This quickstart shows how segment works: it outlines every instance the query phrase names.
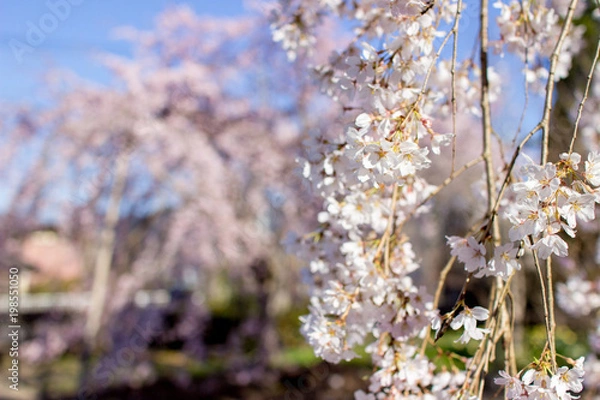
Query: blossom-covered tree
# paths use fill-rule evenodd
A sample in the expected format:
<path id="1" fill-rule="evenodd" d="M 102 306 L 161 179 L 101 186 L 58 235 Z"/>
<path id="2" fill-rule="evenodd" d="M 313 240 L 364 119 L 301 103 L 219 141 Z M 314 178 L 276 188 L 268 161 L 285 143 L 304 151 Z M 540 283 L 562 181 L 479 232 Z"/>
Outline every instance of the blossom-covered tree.
<path id="1" fill-rule="evenodd" d="M 367 392 L 357 391 L 356 399 L 454 398 L 483 398 L 487 374 L 498 356 L 504 367 L 493 381 L 505 389 L 505 398 L 576 398 L 583 388 L 585 359 L 556 352 L 555 279 L 564 263 L 552 262 L 569 256 L 569 243 L 579 228 L 593 221 L 599 198 L 599 155 L 595 146 L 582 146 L 583 157 L 573 148 L 581 131 L 587 141 L 597 141 L 597 125 L 583 125 L 597 114 L 593 107 L 598 55 L 598 37 L 589 44 L 596 53 L 586 71 L 584 90 L 577 94 L 566 146 L 550 154 L 549 138 L 559 134 L 551 122 L 556 82 L 569 76 L 569 72 L 583 46 L 584 22 L 598 24 L 598 2 L 465 1 L 461 0 L 423 1 L 419 0 L 317 1 L 281 0 L 272 20 L 273 38 L 285 48 L 291 61 L 311 51 L 321 38 L 314 29 L 329 20 L 345 19 L 354 36 L 345 46 L 337 48 L 328 61 L 313 68 L 322 90 L 344 106 L 347 124 L 334 141 L 316 136 L 308 144 L 302 172 L 324 204 L 316 230 L 289 240 L 290 247 L 307 260 L 312 279 L 310 313 L 303 318 L 302 332 L 319 357 L 334 363 L 355 358 L 358 346 L 365 346 L 375 367 Z M 450 246 L 450 257 L 442 269 L 433 295 L 416 282 L 416 271 L 436 266 L 422 265 L 409 236 L 411 224 L 424 222 L 434 206 L 444 208 L 442 195 L 468 170 L 480 172 L 479 195 L 481 199 L 468 232 L 437 232 Z M 530 263 L 537 273 L 547 341 L 541 353 L 519 370 L 515 351 L 514 318 L 519 305 L 512 289 Z M 517 84 L 522 85 L 525 104 L 522 121 L 535 121 L 527 133 L 520 122 L 513 132 L 499 132 L 494 128 L 512 102 L 506 95 Z M 456 264 L 463 267 L 464 281 L 452 306 L 442 313 L 440 303 L 447 276 Z M 469 357 L 441 348 L 438 341 L 450 330 L 462 331 L 458 343 L 479 342 Z M 481 282 L 491 285 L 483 304 L 470 304 L 466 295 Z M 440 183 L 433 185 L 428 169 L 448 163 Z M 472 159 L 457 164 L 458 156 L 476 143 L 480 151 Z M 528 109 L 528 99 L 538 97 L 541 107 Z M 503 70 L 500 57 L 508 58 L 514 66 Z M 478 129 L 461 121 L 477 119 Z M 591 389 L 597 385 L 592 374 Z M 587 285 L 590 295 L 595 286 Z M 469 142 L 476 134 L 481 139 Z"/>
<path id="2" fill-rule="evenodd" d="M 22 109 L 6 121 L 2 135 L 7 153 L 20 159 L 3 158 L 3 172 L 19 183 L 4 216 L 3 232 L 8 240 L 2 250 L 16 258 L 19 254 L 17 227 L 26 233 L 46 223 L 73 242 L 82 254 L 87 275 L 78 289 L 90 288 L 88 312 L 58 321 L 50 317 L 36 325 L 32 340 L 23 343 L 23 353 L 32 361 L 44 362 L 83 346 L 89 363 L 83 378 L 82 395 L 101 387 L 126 382 L 144 382 L 155 374 L 146 349 L 154 343 L 181 341 L 186 352 L 200 360 L 207 354 L 203 341 L 213 295 L 230 284 L 244 296 L 258 296 L 256 313 L 250 307 L 238 333 L 257 341 L 258 374 L 267 366 L 269 353 L 278 347 L 273 316 L 287 310 L 303 294 L 294 260 L 282 251 L 280 243 L 286 230 L 300 228 L 315 211 L 314 202 L 293 173 L 296 158 L 300 153 L 301 132 L 310 131 L 321 134 L 336 125 L 336 107 L 309 82 L 304 70 L 288 64 L 284 53 L 273 43 L 263 14 L 240 18 L 200 17 L 187 7 L 177 7 L 161 14 L 153 31 L 139 31 L 128 27 L 118 33 L 133 44 L 133 57 L 102 56 L 115 81 L 104 86 L 59 73 L 49 74 L 50 101 L 36 109 Z M 159 309 L 140 296 L 146 291 L 165 289 L 175 297 L 183 290 L 184 298 Z M 242 345 L 233 340 L 225 357 L 242 358 L 240 363 L 253 364 L 253 360 L 243 359 Z M 322 44 L 323 54 L 330 51 L 335 35 Z M 24 155 L 12 151 L 16 146 L 33 149 Z M 167 314 L 178 316 L 169 327 Z M 130 354 L 133 347 L 135 353 L 123 363 L 123 354 Z M 18 167 L 25 168 L 28 173 L 16 174 Z M 228 285 L 218 283 L 225 275 Z"/>

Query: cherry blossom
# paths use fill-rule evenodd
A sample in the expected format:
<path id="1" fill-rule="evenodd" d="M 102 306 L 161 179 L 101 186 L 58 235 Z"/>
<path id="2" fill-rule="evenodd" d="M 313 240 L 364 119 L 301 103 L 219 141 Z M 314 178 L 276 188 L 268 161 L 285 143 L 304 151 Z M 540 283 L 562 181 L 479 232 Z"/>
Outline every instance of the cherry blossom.
<path id="1" fill-rule="evenodd" d="M 477 306 L 473 308 L 464 307 L 458 316 L 454 317 L 450 325 L 452 329 L 457 330 L 464 326 L 463 334 L 456 340 L 461 343 L 467 343 L 472 339 L 477 340 L 481 340 L 486 333 L 489 333 L 489 330 L 477 327 L 477 321 L 484 321 L 488 319 L 490 313 L 484 307 Z"/>
<path id="2" fill-rule="evenodd" d="M 510 375 L 502 369 L 499 373 L 500 377 L 498 378 L 494 378 L 494 383 L 501 386 L 505 386 L 506 392 L 506 396 L 511 399 L 519 399 L 526 394 L 523 384 L 519 378 Z"/>
<path id="3" fill-rule="evenodd" d="M 459 238 L 455 236 L 446 238 L 451 248 L 451 254 L 457 256 L 459 260 L 465 265 L 465 270 L 469 272 L 476 272 L 486 267 L 486 261 L 485 257 L 486 253 L 486 249 L 484 245 L 480 243 L 472 236 L 466 239 Z"/>

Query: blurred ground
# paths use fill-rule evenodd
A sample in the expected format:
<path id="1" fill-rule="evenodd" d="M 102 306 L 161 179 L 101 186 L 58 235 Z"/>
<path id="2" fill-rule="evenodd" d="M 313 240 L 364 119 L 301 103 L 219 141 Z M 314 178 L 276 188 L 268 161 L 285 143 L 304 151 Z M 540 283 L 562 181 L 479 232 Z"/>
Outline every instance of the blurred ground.
<path id="1" fill-rule="evenodd" d="M 165 399 L 214 399 L 218 400 L 239 399 L 251 400 L 269 399 L 301 400 L 306 399 L 325 400 L 348 399 L 353 397 L 354 391 L 366 388 L 366 381 L 361 378 L 369 375 L 369 368 L 353 365 L 331 365 L 324 362 L 309 368 L 298 367 L 266 372 L 261 381 L 247 384 L 233 383 L 231 373 L 220 373 L 193 380 L 187 384 L 177 383 L 170 379 L 162 378 L 151 384 L 136 388 L 128 387 L 117 387 L 106 390 L 88 393 L 87 399 L 104 399 L 109 400 L 138 399 L 142 400 Z M 77 393 L 56 393 L 63 391 L 73 391 L 74 387 L 68 382 L 75 378 L 73 370 L 65 370 L 61 378 L 54 379 L 48 390 L 55 393 L 44 394 L 30 385 L 33 381 L 26 379 L 20 385 L 17 393 L 4 386 L 0 387 L 0 398 L 7 400 L 33 399 L 56 400 L 81 400 Z"/>

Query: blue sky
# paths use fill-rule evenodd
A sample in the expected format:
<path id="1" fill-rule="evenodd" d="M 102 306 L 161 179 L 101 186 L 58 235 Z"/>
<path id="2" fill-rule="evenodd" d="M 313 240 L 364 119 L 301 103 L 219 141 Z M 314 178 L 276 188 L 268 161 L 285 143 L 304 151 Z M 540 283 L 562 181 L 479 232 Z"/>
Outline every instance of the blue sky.
<path id="1" fill-rule="evenodd" d="M 115 28 L 128 25 L 147 30 L 153 26 L 155 17 L 167 7 L 179 4 L 188 4 L 199 14 L 222 15 L 239 15 L 244 13 L 243 0 L 203 0 L 193 1 L 159 0 L 128 1 L 118 0 L 5 0 L 0 3 L 0 90 L 0 102 L 35 102 L 36 98 L 41 92 L 43 74 L 49 69 L 58 67 L 72 70 L 82 77 L 93 80 L 102 81 L 107 78 L 106 71 L 93 60 L 94 53 L 107 52 L 126 54 L 129 48 L 127 43 L 111 40 L 111 31 Z"/>
<path id="2" fill-rule="evenodd" d="M 219 16 L 233 16 L 245 13 L 244 0 L 136 0 L 2 0 L 0 6 L 0 103 L 21 103 L 38 104 L 45 93 L 43 79 L 44 73 L 55 68 L 67 69 L 86 79 L 103 83 L 110 82 L 110 73 L 93 59 L 95 54 L 106 52 L 129 55 L 129 43 L 111 39 L 111 33 L 114 28 L 130 25 L 140 29 L 151 29 L 158 14 L 169 6 L 184 4 L 191 6 L 197 13 Z M 509 113 L 494 122 L 501 131 L 514 131 L 521 112 L 524 98 L 516 90 L 513 106 L 504 111 Z M 469 2 L 461 23 L 462 38 L 474 40 L 477 26 L 474 22 L 479 10 Z M 503 60 L 504 68 L 520 68 L 519 63 L 509 58 Z M 525 129 L 535 124 L 527 118 Z M 24 46 L 25 50 L 15 50 L 15 46 Z M 535 108 L 536 99 L 532 97 L 531 106 Z M 35 37 L 37 31 L 42 37 Z M 521 71 L 515 71 L 517 77 Z"/>

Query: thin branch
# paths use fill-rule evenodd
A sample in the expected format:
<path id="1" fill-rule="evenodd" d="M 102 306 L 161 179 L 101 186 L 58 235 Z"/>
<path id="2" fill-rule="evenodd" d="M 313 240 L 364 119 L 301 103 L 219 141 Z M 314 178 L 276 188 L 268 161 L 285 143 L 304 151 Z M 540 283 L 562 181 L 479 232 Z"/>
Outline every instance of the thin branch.
<path id="1" fill-rule="evenodd" d="M 514 152 L 510 162 L 507 168 L 505 178 L 501 186 L 495 201 L 495 205 L 490 214 L 490 222 L 489 226 L 491 227 L 497 215 L 498 210 L 500 203 L 500 201 L 504 195 L 510 181 L 512 172 L 516 164 L 516 161 L 522 150 L 527 143 L 541 128 L 541 123 L 538 123 L 526 136 L 516 148 Z"/>
<path id="2" fill-rule="evenodd" d="M 550 348 L 552 365 L 554 372 L 556 369 L 556 351 L 553 345 L 554 341 L 552 335 L 553 331 L 550 316 L 549 303 L 548 299 L 547 286 L 548 283 L 544 277 L 544 273 L 543 273 L 539 258 L 538 259 L 537 251 L 533 250 L 532 253 L 534 261 L 534 264 L 538 273 L 541 289 L 542 301 L 544 309 L 544 314 L 546 331 L 547 339 L 547 344 Z"/>
<path id="3" fill-rule="evenodd" d="M 576 120 L 575 120 L 573 133 L 571 141 L 569 148 L 569 155 L 573 152 L 574 145 L 576 140 L 578 129 L 584 106 L 588 98 L 589 91 L 598 60 L 600 56 L 600 36 L 599 36 L 595 54 L 590 70 L 587 77 L 586 85 L 584 93 L 578 107 Z"/>
<path id="4" fill-rule="evenodd" d="M 458 34 L 459 22 L 462 10 L 462 0 L 458 0 L 457 5 L 457 10 L 453 27 L 451 32 L 453 33 L 453 43 L 451 65 L 451 97 L 452 119 L 452 132 L 453 136 L 451 166 L 451 174 L 454 173 L 456 160 L 456 142 L 457 138 L 456 119 L 457 112 L 456 89 L 456 61 L 458 49 Z"/>
<path id="5" fill-rule="evenodd" d="M 396 217 L 396 210 L 397 202 L 399 191 L 399 185 L 395 184 L 392 195 L 392 202 L 391 207 L 390 214 L 388 218 L 386 229 L 381 239 L 374 256 L 373 260 L 377 260 L 380 256 L 385 247 L 386 252 L 384 256 L 384 272 L 386 276 L 389 275 L 389 242 L 395 221 Z"/>
<path id="6" fill-rule="evenodd" d="M 489 95 L 488 62 L 488 0 L 482 0 L 481 4 L 480 21 L 481 25 L 480 30 L 480 57 L 481 79 L 481 94 L 480 105 L 482 112 L 483 146 L 483 151 L 482 155 L 484 159 L 486 171 L 487 183 L 488 212 L 494 209 L 495 197 L 494 183 L 495 183 L 491 149 L 491 113 Z"/>
<path id="7" fill-rule="evenodd" d="M 525 99 L 522 113 L 521 114 L 515 134 L 511 142 L 511 146 L 514 146 L 521 132 L 523 125 L 524 120 L 527 113 L 528 108 L 529 104 L 529 86 L 527 80 L 525 76 L 524 83 L 524 91 Z M 525 60 L 529 59 L 528 58 L 527 53 L 527 49 L 526 48 Z M 526 60 L 525 65 L 527 69 L 528 64 Z"/>
<path id="8" fill-rule="evenodd" d="M 542 165 L 546 164 L 548 157 L 549 129 L 550 117 L 552 106 L 555 76 L 560 53 L 565 39 L 570 29 L 575 10 L 578 0 L 571 0 L 561 32 L 550 59 L 550 63 L 549 74 L 546 87 L 546 93 L 543 117 L 541 122 L 542 128 L 542 138 L 541 161 Z"/>
<path id="9" fill-rule="evenodd" d="M 552 267 L 551 263 L 552 257 L 548 257 L 546 261 L 546 283 L 548 307 L 548 311 L 549 339 L 551 355 L 551 360 L 554 372 L 557 368 L 556 359 L 556 323 L 555 318 L 554 295 L 553 288 Z"/>
<path id="10" fill-rule="evenodd" d="M 406 124 L 409 119 L 408 117 L 416 110 L 419 103 L 423 96 L 426 94 L 427 86 L 429 80 L 432 72 L 443 50 L 450 38 L 453 34 L 459 32 L 454 28 L 458 29 L 458 23 L 457 21 L 460 15 L 460 9 L 457 9 L 457 14 L 453 28 L 446 34 L 428 69 L 423 83 L 420 91 L 414 103 L 407 113 L 405 118 L 400 125 L 401 128 Z M 463 0 L 459 0 L 460 4 Z"/>
<path id="11" fill-rule="evenodd" d="M 461 175 L 469 169 L 477 164 L 483 160 L 483 156 L 479 156 L 463 165 L 461 168 L 455 171 L 433 190 L 417 205 L 408 213 L 402 223 L 408 220 L 415 214 L 418 209 L 424 205 L 439 193 L 443 189 L 453 182 L 457 177 Z"/>

